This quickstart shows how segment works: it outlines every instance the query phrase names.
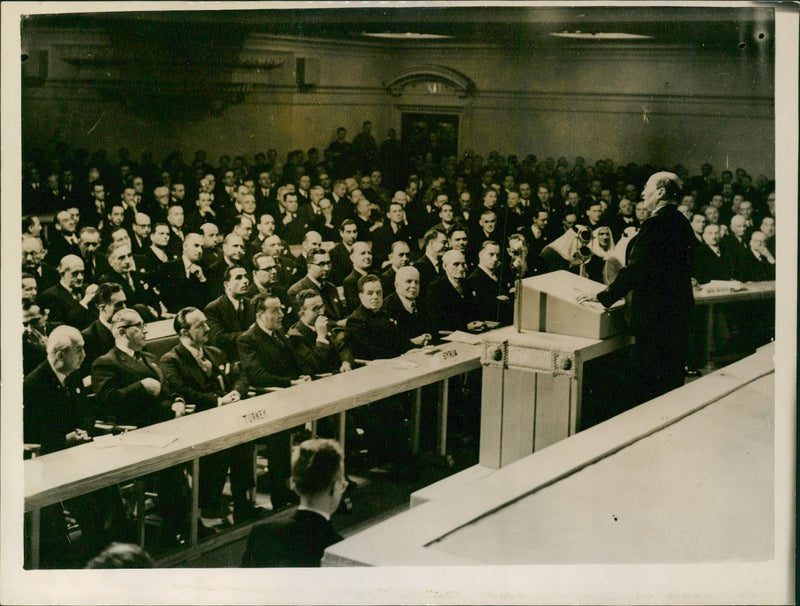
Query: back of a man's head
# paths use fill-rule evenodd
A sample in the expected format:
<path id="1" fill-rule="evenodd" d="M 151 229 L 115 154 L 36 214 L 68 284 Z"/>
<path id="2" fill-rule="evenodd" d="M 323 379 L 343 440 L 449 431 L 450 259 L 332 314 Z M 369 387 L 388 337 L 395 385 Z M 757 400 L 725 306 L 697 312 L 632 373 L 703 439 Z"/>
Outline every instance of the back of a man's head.
<path id="1" fill-rule="evenodd" d="M 292 464 L 292 483 L 295 491 L 302 496 L 311 496 L 329 489 L 343 470 L 344 455 L 338 442 L 328 439 L 313 439 L 302 442 L 295 451 Z"/>

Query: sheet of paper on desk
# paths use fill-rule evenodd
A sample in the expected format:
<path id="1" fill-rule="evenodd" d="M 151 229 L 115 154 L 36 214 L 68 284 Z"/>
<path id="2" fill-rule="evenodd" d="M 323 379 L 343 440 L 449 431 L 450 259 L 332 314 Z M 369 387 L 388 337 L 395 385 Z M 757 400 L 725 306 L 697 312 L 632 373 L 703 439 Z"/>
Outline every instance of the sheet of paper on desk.
<path id="1" fill-rule="evenodd" d="M 465 343 L 467 344 L 476 345 L 482 342 L 482 336 L 470 334 L 462 331 L 455 331 L 442 338 L 443 340 L 448 341 Z"/>
<path id="2" fill-rule="evenodd" d="M 148 433 L 150 432 L 131 432 L 122 435 L 121 442 L 123 445 L 134 446 L 145 446 L 159 448 L 163 448 L 170 444 L 178 439 L 176 436 Z"/>
<path id="3" fill-rule="evenodd" d="M 414 368 L 418 366 L 417 363 L 405 360 L 395 358 L 393 359 L 381 359 L 369 361 L 368 360 L 367 365 L 393 369 L 406 370 Z"/>
<path id="4" fill-rule="evenodd" d="M 712 280 L 702 286 L 702 290 L 706 292 L 734 292 L 746 289 L 741 282 L 734 280 Z"/>

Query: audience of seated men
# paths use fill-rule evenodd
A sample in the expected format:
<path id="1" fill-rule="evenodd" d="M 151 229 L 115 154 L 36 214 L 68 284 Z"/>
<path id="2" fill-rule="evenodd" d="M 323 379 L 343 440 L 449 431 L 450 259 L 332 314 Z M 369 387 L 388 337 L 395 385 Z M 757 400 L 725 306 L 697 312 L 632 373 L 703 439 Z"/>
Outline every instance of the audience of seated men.
<path id="1" fill-rule="evenodd" d="M 196 413 L 233 403 L 246 396 L 248 388 L 247 378 L 221 349 L 209 345 L 211 334 L 209 323 L 204 313 L 195 307 L 188 307 L 179 311 L 174 318 L 174 326 L 180 342 L 161 357 L 160 364 L 169 391 L 182 397 L 188 406 L 193 406 Z M 239 523 L 250 519 L 256 514 L 251 492 L 254 488 L 253 461 L 253 443 L 244 443 L 200 458 L 199 507 L 203 518 L 219 519 L 227 517 L 227 512 L 223 505 L 222 495 L 226 477 L 230 468 L 230 477 L 234 522 Z M 207 535 L 213 532 L 213 527 L 206 527 L 201 523 L 199 530 Z"/>

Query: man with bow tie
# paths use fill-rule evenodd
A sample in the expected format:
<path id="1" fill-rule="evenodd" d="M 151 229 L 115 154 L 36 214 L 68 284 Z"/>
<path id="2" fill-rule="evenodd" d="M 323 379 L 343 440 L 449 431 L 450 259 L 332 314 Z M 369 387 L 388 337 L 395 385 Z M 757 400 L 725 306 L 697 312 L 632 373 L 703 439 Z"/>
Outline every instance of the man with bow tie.
<path id="1" fill-rule="evenodd" d="M 187 307 L 177 313 L 174 320 L 174 327 L 179 337 L 179 343 L 161 357 L 160 364 L 170 391 L 183 397 L 188 405 L 194 405 L 196 413 L 236 402 L 246 395 L 248 387 L 247 380 L 221 349 L 208 345 L 211 333 L 209 322 L 205 314 L 197 308 Z M 254 487 L 252 460 L 253 444 L 247 443 L 200 458 L 199 505 L 204 518 L 221 518 L 228 514 L 222 506 L 222 493 L 229 467 L 234 509 L 234 521 L 238 523 L 252 517 L 256 511 L 248 494 Z"/>
<path id="2" fill-rule="evenodd" d="M 111 321 L 114 347 L 93 362 L 91 372 L 92 384 L 101 418 L 123 425 L 132 425 L 140 428 L 193 413 L 196 407 L 195 403 L 185 401 L 180 395 L 171 391 L 154 355 L 143 351 L 146 341 L 146 328 L 137 310 L 126 308 L 115 313 Z M 163 519 L 163 538 L 172 543 L 179 539 L 179 534 L 185 533 L 188 526 L 187 514 L 189 510 L 188 485 L 181 467 L 172 467 L 148 476 L 159 495 L 159 512 Z"/>
<path id="3" fill-rule="evenodd" d="M 312 380 L 309 375 L 301 375 L 299 365 L 287 338 L 284 334 L 282 328 L 284 313 L 283 305 L 278 297 L 260 294 L 253 298 L 252 303 L 255 319 L 254 324 L 237 339 L 239 358 L 250 385 L 259 388 L 279 387 L 286 388 Z M 267 437 L 267 452 L 270 470 L 270 494 L 274 510 L 296 501 L 288 485 L 288 479 L 290 475 L 290 440 L 291 430 L 285 430 Z"/>

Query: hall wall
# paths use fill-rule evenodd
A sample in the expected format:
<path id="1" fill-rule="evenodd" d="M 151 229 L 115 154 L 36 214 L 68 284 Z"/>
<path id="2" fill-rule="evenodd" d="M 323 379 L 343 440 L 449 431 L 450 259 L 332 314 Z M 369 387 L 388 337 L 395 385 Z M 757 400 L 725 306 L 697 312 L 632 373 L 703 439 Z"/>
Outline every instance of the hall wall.
<path id="1" fill-rule="evenodd" d="M 127 110 L 99 93 L 104 76 L 126 83 L 124 73 L 105 74 L 69 64 L 62 59 L 79 51 L 85 55 L 108 44 L 102 32 L 31 28 L 23 38 L 23 52 L 47 51 L 46 79 L 25 82 L 22 101 L 22 133 L 25 150 L 39 146 L 49 150 L 59 140 L 72 148 L 106 148 L 110 154 L 125 144 L 136 158 L 145 148 L 160 158 L 178 148 L 188 160 L 201 147 L 215 160 L 220 154 L 252 154 L 274 146 L 282 157 L 290 148 L 326 147 L 339 124 L 347 127 L 349 139 L 359 131 L 362 120 L 372 120 L 375 138 L 381 142 L 390 126 L 400 131 L 402 111 L 453 113 L 460 115 L 459 152 L 469 149 L 485 155 L 491 150 L 522 155 L 599 158 L 670 165 L 681 161 L 694 173 L 707 160 L 718 169 L 744 167 L 752 174 L 774 176 L 773 68 L 771 62 L 740 53 L 627 45 L 618 47 L 530 47 L 523 53 L 492 44 L 451 48 L 445 45 L 389 47 L 357 42 L 333 43 L 250 35 L 241 54 L 245 58 L 273 59 L 282 64 L 259 79 L 243 102 L 227 107 L 221 114 L 163 122 Z M 464 96 L 446 83 L 431 91 L 424 78 L 392 96 L 384 86 L 398 71 L 429 65 L 443 66 L 458 71 L 475 83 L 475 94 Z M 301 93 L 295 83 L 295 59 L 302 56 L 319 68 L 316 83 Z"/>

